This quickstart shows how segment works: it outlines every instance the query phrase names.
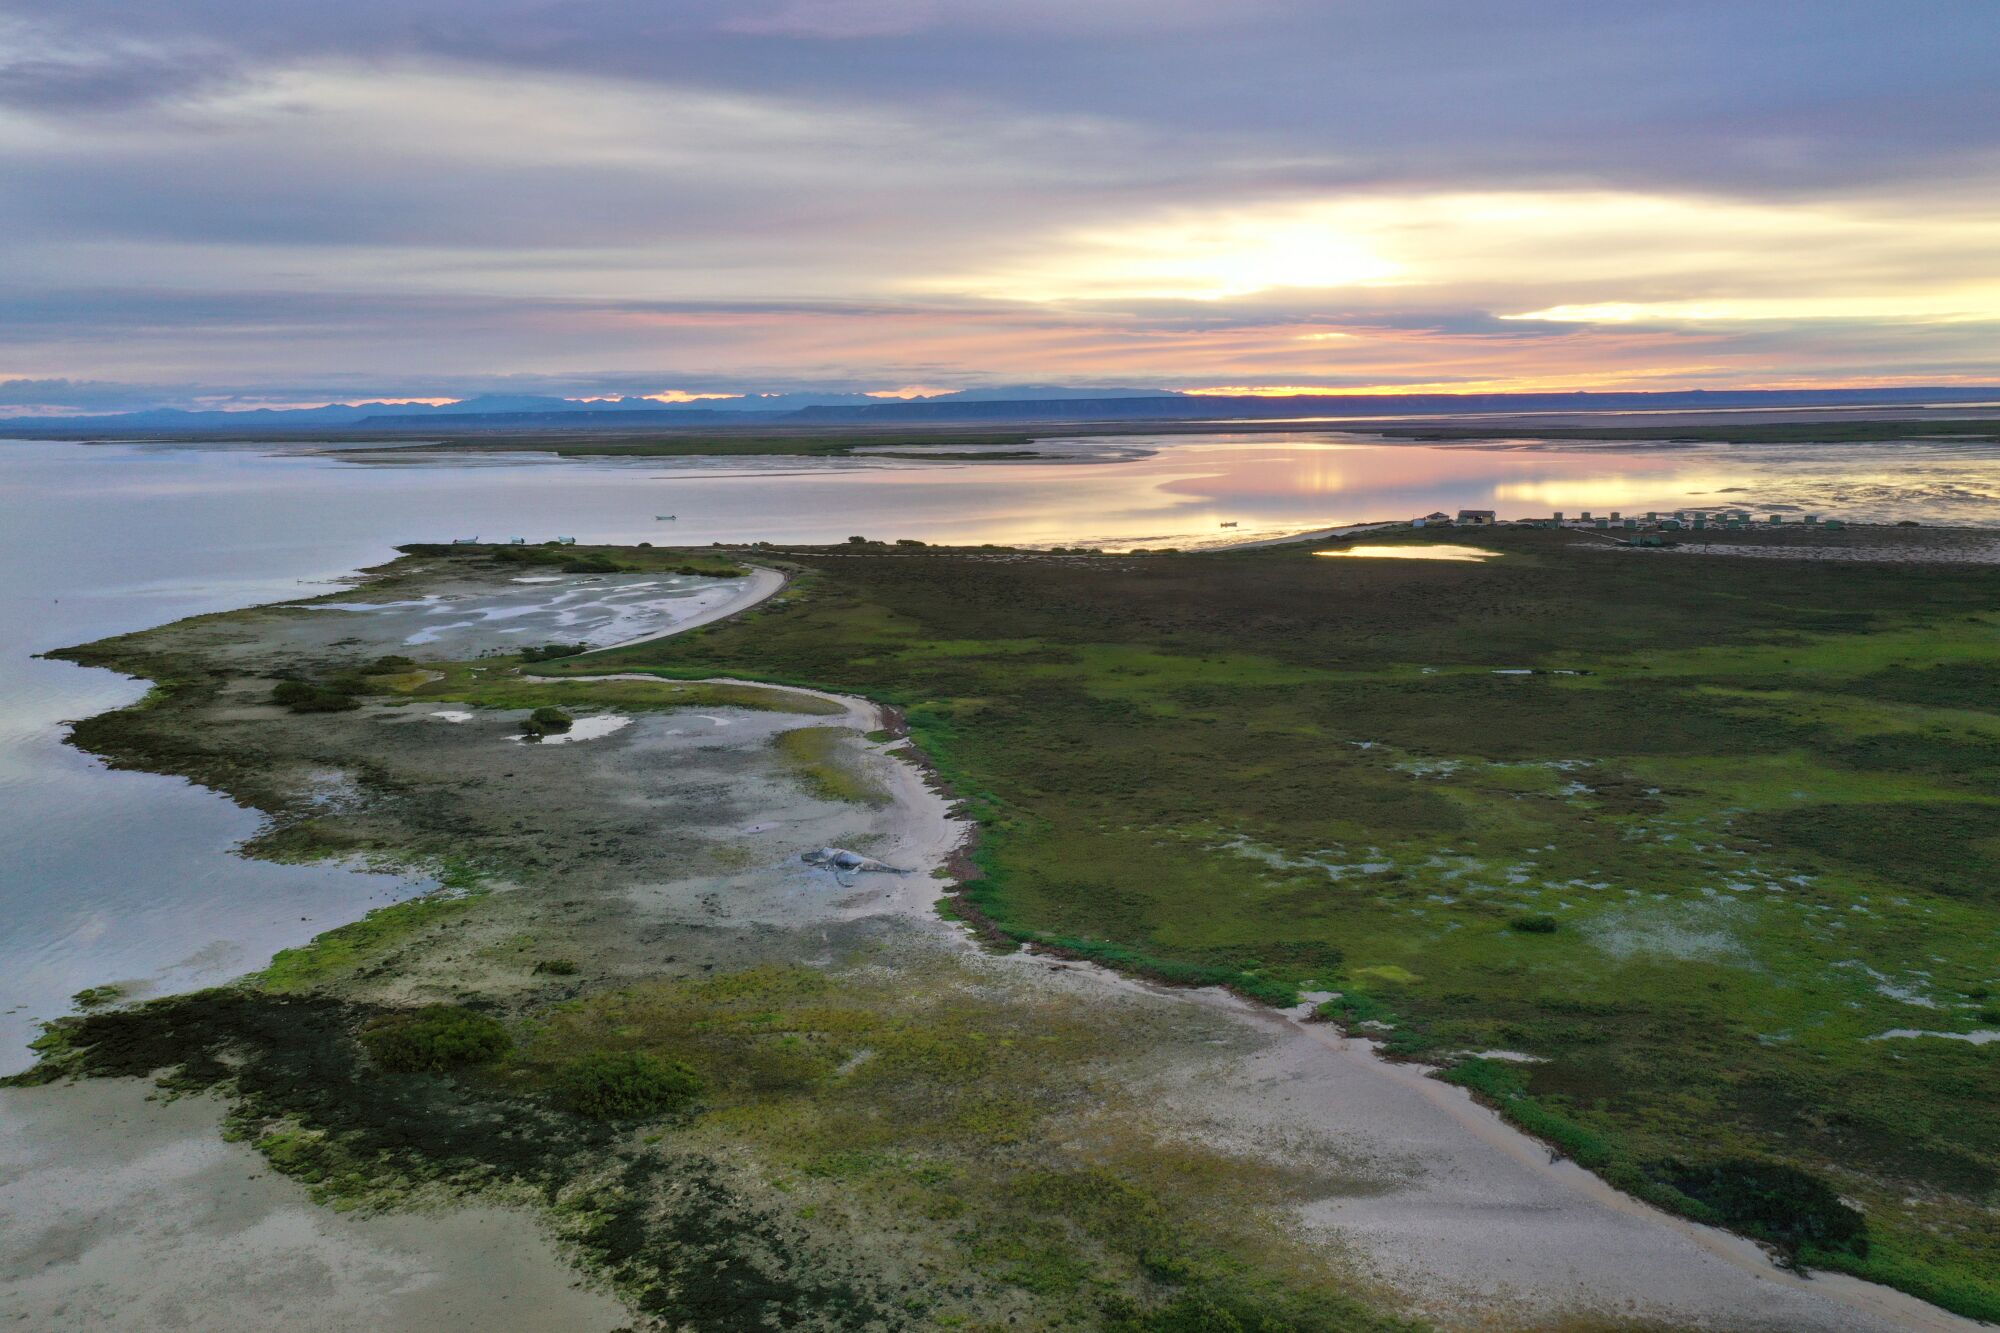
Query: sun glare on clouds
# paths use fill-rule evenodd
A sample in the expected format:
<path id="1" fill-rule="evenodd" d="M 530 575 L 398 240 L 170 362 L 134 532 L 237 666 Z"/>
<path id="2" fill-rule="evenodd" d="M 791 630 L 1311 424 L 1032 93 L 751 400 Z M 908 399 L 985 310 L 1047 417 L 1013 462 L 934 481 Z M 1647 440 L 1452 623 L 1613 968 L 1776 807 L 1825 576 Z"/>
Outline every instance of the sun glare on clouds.
<path id="1" fill-rule="evenodd" d="M 1222 301 L 1270 292 L 1343 290 L 1379 304 L 1388 293 L 1445 308 L 1492 310 L 1503 319 L 1588 323 L 1694 322 L 1850 318 L 1946 321 L 2000 318 L 2000 258 L 1990 211 L 1972 203 L 1955 212 L 1797 202 L 1778 203 L 1596 190 L 1550 190 L 1531 192 L 1380 194 L 1171 214 L 1124 224 L 1053 232 L 980 273 L 917 284 L 925 289 L 1030 303 L 1142 300 Z M 1307 333 L 1306 340 L 1340 341 L 1341 334 Z"/>
<path id="2" fill-rule="evenodd" d="M 960 290 L 993 299 L 1038 302 L 1097 299 L 1220 300 L 1278 288 L 1331 288 L 1385 284 L 1396 280 L 1401 266 L 1377 252 L 1368 240 L 1345 229 L 1339 216 L 1320 206 L 1263 212 L 1242 211 L 1078 231 L 1050 239 L 1039 252 L 987 275 L 925 283 L 926 287 Z"/>

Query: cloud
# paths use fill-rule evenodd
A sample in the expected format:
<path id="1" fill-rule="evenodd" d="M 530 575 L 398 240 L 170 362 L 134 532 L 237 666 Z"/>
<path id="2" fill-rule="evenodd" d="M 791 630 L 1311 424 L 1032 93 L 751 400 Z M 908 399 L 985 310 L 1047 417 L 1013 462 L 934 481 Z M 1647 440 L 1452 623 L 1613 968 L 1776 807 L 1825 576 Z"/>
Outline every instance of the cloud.
<path id="1" fill-rule="evenodd" d="M 936 23 L 939 6 L 929 0 L 793 0 L 780 6 L 725 19 L 718 25 L 724 31 L 753 35 L 774 35 L 838 39 L 910 35 Z"/>
<path id="2" fill-rule="evenodd" d="M 905 37 L 932 30 L 978 33 L 1008 32 L 1047 35 L 1106 34 L 1129 36 L 1136 29 L 1211 27 L 1243 22 L 1270 7 L 1252 0 L 1238 0 L 1232 15 L 1207 0 L 1093 0 L 1085 5 L 1068 0 L 782 0 L 775 4 L 744 4 L 715 24 L 719 31 L 741 35 L 840 40 L 881 37 Z"/>
<path id="3" fill-rule="evenodd" d="M 1665 7 L 1564 0 L 1496 7 L 1455 0 L 1098 0 L 346 0 L 340 5 L 270 5 L 267 0 L 0 0 L 0 363 L 24 377 L 168 385 L 386 386 L 417 395 L 511 374 L 635 378 L 644 391 L 834 381 L 872 388 L 999 379 L 1117 378 L 1152 383 L 1403 383 L 1802 376 L 1978 374 L 1980 334 L 2000 313 L 2000 88 L 1989 71 L 2000 15 L 1989 0 L 1935 0 L 1922 24 L 1874 0 L 1691 0 Z"/>
<path id="4" fill-rule="evenodd" d="M 1448 299 L 1485 308 L 1503 320 L 1605 323 L 1874 318 L 1885 320 L 2000 320 L 2000 188 L 1972 198 L 1916 195 L 1891 206 L 1834 200 L 1770 203 L 1695 196 L 1564 190 L 1475 193 L 1364 194 L 1303 203 L 1290 199 L 1127 219 L 1122 225 L 1026 236 L 986 271 L 925 280 L 920 286 L 1019 301 L 1097 304 L 1136 298 L 1221 301 L 1251 296 L 1295 304 L 1320 289 L 1375 308 Z"/>
<path id="5" fill-rule="evenodd" d="M 0 0 L 3 52 L 27 44 L 82 60 L 89 51 L 162 52 L 209 77 L 253 79 L 304 66 L 401 60 L 831 102 L 896 104 L 946 123 L 965 109 L 1120 121 L 1172 137 L 1235 137 L 1248 164 L 1361 179 L 1614 184 L 1622 188 L 1724 182 L 1749 193 L 1906 178 L 1990 155 L 2000 141 L 2000 88 L 1989 75 L 2000 19 L 1990 0 L 1932 0 L 1923 23 L 1878 0 L 1684 0 L 1672 6 L 1621 6 L 1581 0 L 1498 6 L 1455 0 L 1091 0 L 351 0 L 339 5 L 272 5 L 261 0 L 63 0 Z"/>

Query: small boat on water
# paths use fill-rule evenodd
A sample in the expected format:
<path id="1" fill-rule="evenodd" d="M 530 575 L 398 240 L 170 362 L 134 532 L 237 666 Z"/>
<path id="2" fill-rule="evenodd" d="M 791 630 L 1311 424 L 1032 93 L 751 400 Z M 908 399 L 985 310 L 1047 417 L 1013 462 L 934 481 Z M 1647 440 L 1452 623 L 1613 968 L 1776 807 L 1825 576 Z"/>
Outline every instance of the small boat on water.
<path id="1" fill-rule="evenodd" d="M 1221 522 L 1219 526 L 1226 528 L 1233 528 L 1238 526 L 1238 521 L 1224 521 L 1226 522 Z"/>
<path id="2" fill-rule="evenodd" d="M 677 515 L 669 514 L 656 515 L 656 520 L 661 521 L 675 521 Z"/>

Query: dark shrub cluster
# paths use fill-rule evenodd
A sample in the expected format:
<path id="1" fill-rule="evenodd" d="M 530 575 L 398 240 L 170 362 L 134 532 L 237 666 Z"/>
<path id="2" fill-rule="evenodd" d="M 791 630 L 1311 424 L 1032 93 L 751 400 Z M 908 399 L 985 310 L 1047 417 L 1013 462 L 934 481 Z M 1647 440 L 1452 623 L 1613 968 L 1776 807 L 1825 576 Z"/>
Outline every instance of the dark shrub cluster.
<path id="1" fill-rule="evenodd" d="M 533 663 L 554 660 L 577 655 L 590 650 L 590 645 L 583 643 L 569 644 L 554 643 L 524 649 L 521 656 L 524 663 Z"/>
<path id="2" fill-rule="evenodd" d="M 1536 934 L 1552 934 L 1558 931 L 1558 922 L 1554 917 L 1540 914 L 1519 916 L 1509 922 L 1510 929 L 1523 933 Z"/>
<path id="3" fill-rule="evenodd" d="M 537 707 L 522 724 L 523 733 L 532 738 L 568 732 L 574 724 L 574 718 L 567 711 L 551 706 Z"/>
<path id="4" fill-rule="evenodd" d="M 340 681 L 319 683 L 288 679 L 274 686 L 270 700 L 296 713 L 315 713 L 345 711 L 358 707 L 356 695 L 361 692 L 359 682 Z"/>
<path id="5" fill-rule="evenodd" d="M 361 1042 L 378 1067 L 400 1072 L 433 1072 L 492 1062 L 508 1052 L 512 1042 L 503 1026 L 496 1019 L 459 1006 L 433 1005 L 408 1013 L 377 1019 L 362 1029 Z"/>
<path id="6" fill-rule="evenodd" d="M 1656 1164 L 1650 1174 L 1713 1211 L 1724 1224 L 1794 1251 L 1806 1245 L 1825 1251 L 1846 1251 L 1865 1258 L 1868 1248 L 1865 1216 L 1842 1201 L 1825 1181 L 1786 1164 L 1752 1159 L 1727 1159 L 1697 1164 L 1669 1161 Z"/>
<path id="7" fill-rule="evenodd" d="M 560 1069 L 552 1082 L 558 1100 L 571 1110 L 596 1119 L 633 1119 L 683 1110 L 693 1102 L 705 1088 L 702 1080 L 695 1072 L 679 1062 L 663 1060 L 642 1052 L 599 1052 L 581 1057 Z"/>

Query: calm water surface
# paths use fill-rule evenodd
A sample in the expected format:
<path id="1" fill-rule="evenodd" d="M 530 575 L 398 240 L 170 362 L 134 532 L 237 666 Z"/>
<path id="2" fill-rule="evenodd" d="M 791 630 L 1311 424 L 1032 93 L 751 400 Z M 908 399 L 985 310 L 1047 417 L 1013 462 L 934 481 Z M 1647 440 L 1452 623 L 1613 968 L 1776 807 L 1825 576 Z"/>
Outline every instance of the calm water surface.
<path id="1" fill-rule="evenodd" d="M 413 540 L 572 536 L 582 541 L 831 541 L 851 535 L 978 543 L 1187 546 L 1473 506 L 1516 516 L 1560 510 L 1670 508 L 1703 504 L 1814 511 L 1857 518 L 2000 524 L 2000 449 L 1959 445 L 1558 449 L 1380 445 L 1326 434 L 1130 437 L 1117 445 L 1157 444 L 1152 456 L 1094 464 L 932 465 L 863 460 L 452 461 L 373 466 L 252 447 L 193 448 L 0 442 L 0 1071 L 22 1067 L 35 1021 L 64 1012 L 73 991 L 112 980 L 166 989 L 215 982 L 259 966 L 271 952 L 424 885 L 335 867 L 286 867 L 246 861 L 227 853 L 258 828 L 257 816 L 175 778 L 111 771 L 62 744 L 63 723 L 131 701 L 141 687 L 107 673 L 34 659 L 32 654 L 194 614 L 311 593 Z M 1060 446 L 1088 455 L 1105 441 Z"/>

